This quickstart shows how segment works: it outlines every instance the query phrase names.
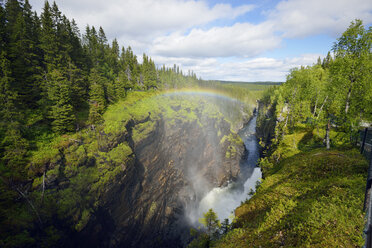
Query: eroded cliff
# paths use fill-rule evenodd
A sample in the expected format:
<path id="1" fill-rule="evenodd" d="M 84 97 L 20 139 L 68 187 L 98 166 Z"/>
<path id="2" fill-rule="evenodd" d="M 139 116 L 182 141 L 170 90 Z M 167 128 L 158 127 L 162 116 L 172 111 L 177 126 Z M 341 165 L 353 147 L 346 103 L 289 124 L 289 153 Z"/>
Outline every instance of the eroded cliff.
<path id="1" fill-rule="evenodd" d="M 188 240 L 189 227 L 185 212 L 214 187 L 226 184 L 228 180 L 233 180 L 239 175 L 239 163 L 245 148 L 240 138 L 231 128 L 231 123 L 223 118 L 216 107 L 202 99 L 192 103 L 188 100 L 178 98 L 166 99 L 153 97 L 149 100 L 135 101 L 130 99 L 109 110 L 102 125 L 93 127 L 76 136 L 60 140 L 53 154 L 49 154 L 49 159 L 33 160 L 29 169 L 40 177 L 33 181 L 34 199 L 42 198 L 44 203 L 40 206 L 45 225 L 50 227 L 59 237 L 68 236 L 67 240 L 59 239 L 59 244 L 89 247 L 176 247 L 184 245 Z"/>

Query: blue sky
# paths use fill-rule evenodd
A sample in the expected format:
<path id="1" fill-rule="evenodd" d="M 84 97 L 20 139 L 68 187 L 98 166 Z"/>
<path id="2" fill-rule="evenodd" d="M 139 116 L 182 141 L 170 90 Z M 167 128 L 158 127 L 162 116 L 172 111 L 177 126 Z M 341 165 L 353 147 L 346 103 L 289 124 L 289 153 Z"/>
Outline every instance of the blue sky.
<path id="1" fill-rule="evenodd" d="M 159 66 L 177 64 L 185 71 L 191 70 L 204 79 L 213 79 L 247 81 L 284 81 L 289 69 L 303 65 L 312 65 L 319 56 L 324 57 L 337 39 L 355 18 L 362 19 L 366 26 L 372 25 L 372 1 L 368 0 L 285 0 L 281 1 L 267 0 L 156 0 L 56 0 L 57 5 L 67 17 L 75 19 L 82 31 L 87 24 L 103 27 L 109 40 L 117 38 L 121 46 L 131 46 L 140 59 L 143 51 L 153 58 Z M 45 0 L 30 0 L 31 4 L 39 14 Z"/>

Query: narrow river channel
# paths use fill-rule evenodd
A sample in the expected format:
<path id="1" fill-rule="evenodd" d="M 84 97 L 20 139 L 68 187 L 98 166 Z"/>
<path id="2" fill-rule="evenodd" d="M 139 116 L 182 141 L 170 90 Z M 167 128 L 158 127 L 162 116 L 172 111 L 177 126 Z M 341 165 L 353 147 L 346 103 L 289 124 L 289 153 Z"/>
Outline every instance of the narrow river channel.
<path id="1" fill-rule="evenodd" d="M 197 209 L 196 210 L 197 213 L 193 213 L 190 217 L 191 222 L 198 226 L 198 219 L 202 217 L 204 212 L 205 213 L 211 208 L 217 213 L 218 217 L 221 221 L 227 218 L 232 219 L 234 215 L 234 209 L 240 205 L 245 200 L 250 198 L 249 192 L 254 191 L 256 186 L 256 183 L 261 180 L 262 174 L 260 168 L 256 166 L 259 156 L 258 141 L 256 135 L 256 122 L 257 116 L 255 115 L 245 127 L 238 132 L 244 142 L 246 148 L 248 152 L 248 156 L 241 162 L 240 169 L 241 171 L 239 179 L 235 182 L 230 183 L 225 187 L 218 187 L 213 189 L 201 200 Z"/>

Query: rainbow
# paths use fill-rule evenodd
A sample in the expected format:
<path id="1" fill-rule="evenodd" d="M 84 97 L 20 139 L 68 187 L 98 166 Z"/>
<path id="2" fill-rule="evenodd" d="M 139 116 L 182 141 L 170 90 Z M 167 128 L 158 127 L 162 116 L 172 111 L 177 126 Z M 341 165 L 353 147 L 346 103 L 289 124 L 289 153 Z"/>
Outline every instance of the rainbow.
<path id="1" fill-rule="evenodd" d="M 203 96 L 208 97 L 217 98 L 241 104 L 246 104 L 237 99 L 232 97 L 225 93 L 224 92 L 212 89 L 192 88 L 183 88 L 185 89 L 172 90 L 168 90 L 160 94 L 162 96 L 182 96 L 180 95 L 187 96 Z"/>

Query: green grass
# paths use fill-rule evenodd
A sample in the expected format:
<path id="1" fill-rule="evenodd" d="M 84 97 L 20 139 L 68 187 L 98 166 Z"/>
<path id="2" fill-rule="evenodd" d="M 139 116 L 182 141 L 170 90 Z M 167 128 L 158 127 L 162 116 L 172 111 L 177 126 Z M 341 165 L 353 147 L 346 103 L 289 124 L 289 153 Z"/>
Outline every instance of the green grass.
<path id="1" fill-rule="evenodd" d="M 365 184 L 368 166 L 366 161 L 356 149 L 332 149 L 328 151 L 323 148 L 299 149 L 298 144 L 305 139 L 310 140 L 305 131 L 287 136 L 288 141 L 295 139 L 294 143 L 289 142 L 286 146 L 297 144 L 285 158 L 268 170 L 265 178 L 252 198 L 236 209 L 235 228 L 221 239 L 214 244 L 215 247 L 359 247 L 363 245 L 364 214 L 362 210 L 363 205 Z"/>

